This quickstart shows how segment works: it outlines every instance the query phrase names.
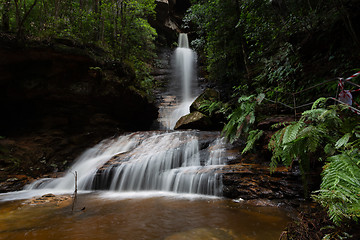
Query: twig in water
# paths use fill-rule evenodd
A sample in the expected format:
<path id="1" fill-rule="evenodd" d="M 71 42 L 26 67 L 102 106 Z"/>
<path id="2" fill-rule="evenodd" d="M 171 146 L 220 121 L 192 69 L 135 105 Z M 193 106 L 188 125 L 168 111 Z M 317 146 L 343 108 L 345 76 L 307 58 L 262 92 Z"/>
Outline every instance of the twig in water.
<path id="1" fill-rule="evenodd" d="M 74 209 L 74 208 L 76 200 L 77 200 L 77 172 L 76 170 L 74 174 L 75 176 L 75 185 L 74 194 L 72 206 L 72 214 Z"/>

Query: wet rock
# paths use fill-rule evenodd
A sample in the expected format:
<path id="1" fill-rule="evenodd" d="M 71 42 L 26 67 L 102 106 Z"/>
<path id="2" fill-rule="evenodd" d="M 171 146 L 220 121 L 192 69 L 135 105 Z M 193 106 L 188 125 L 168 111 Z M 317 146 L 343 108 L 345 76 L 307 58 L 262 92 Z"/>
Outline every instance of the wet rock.
<path id="1" fill-rule="evenodd" d="M 196 111 L 186 115 L 180 118 L 176 124 L 174 128 L 175 130 L 182 129 L 191 129 L 206 130 L 210 130 L 214 127 L 209 117 L 201 113 Z"/>
<path id="2" fill-rule="evenodd" d="M 70 206 L 73 200 L 73 198 L 69 195 L 63 195 L 57 196 L 53 194 L 49 193 L 50 194 L 46 194 L 41 197 L 35 197 L 31 199 L 27 200 L 23 202 L 23 207 L 36 206 L 47 206 L 61 208 L 65 207 Z"/>
<path id="3" fill-rule="evenodd" d="M 0 39 L 0 106 L 2 113 L 0 120 L 0 167 L 10 174 L 22 174 L 34 177 L 56 171 L 64 171 L 79 154 L 89 147 L 106 138 L 128 131 L 149 129 L 158 114 L 157 107 L 143 94 L 137 88 L 133 87 L 135 74 L 131 67 L 119 62 L 108 61 L 104 52 L 95 47 L 79 46 L 71 41 L 56 40 L 48 43 L 33 41 L 26 46 L 18 46 L 1 34 Z M 0 191 L 20 190 L 24 184 L 22 181 L 12 181 L 6 182 L 8 173 L 0 177 L 1 186 Z"/>
<path id="4" fill-rule="evenodd" d="M 302 197 L 303 191 L 301 178 L 297 173 L 285 168 L 277 168 L 274 173 L 271 174 L 268 166 L 261 164 L 239 163 L 240 164 L 235 164 L 224 166 L 222 170 L 223 174 L 223 183 L 224 187 L 223 192 L 224 196 L 229 198 L 236 199 L 240 198 L 245 200 L 256 199 L 297 199 Z"/>
<path id="5" fill-rule="evenodd" d="M 50 198 L 50 197 L 54 198 L 56 196 L 54 194 L 48 193 L 50 194 L 46 194 L 41 197 L 44 198 Z"/>
<path id="6" fill-rule="evenodd" d="M 34 180 L 30 177 L 25 175 L 7 175 L 7 172 L 0 172 L 0 193 L 5 192 L 20 190 L 23 186 L 27 184 L 31 181 Z"/>
<path id="7" fill-rule="evenodd" d="M 265 119 L 259 122 L 257 126 L 258 129 L 266 130 L 270 130 L 271 129 L 273 131 L 278 129 L 274 129 L 271 127 L 275 124 L 281 123 L 290 122 L 294 121 L 294 116 L 292 115 L 283 115 L 279 116 L 273 116 Z"/>
<path id="8" fill-rule="evenodd" d="M 215 130 L 219 130 L 219 131 L 223 129 L 226 118 L 224 114 L 225 113 L 223 113 L 219 111 L 214 111 L 209 114 L 209 113 L 201 109 L 201 107 L 204 103 L 221 101 L 220 100 L 220 93 L 216 90 L 211 88 L 207 88 L 202 94 L 197 97 L 190 107 L 190 112 L 193 112 L 198 111 L 206 115 L 211 119 L 212 125 L 211 129 Z"/>

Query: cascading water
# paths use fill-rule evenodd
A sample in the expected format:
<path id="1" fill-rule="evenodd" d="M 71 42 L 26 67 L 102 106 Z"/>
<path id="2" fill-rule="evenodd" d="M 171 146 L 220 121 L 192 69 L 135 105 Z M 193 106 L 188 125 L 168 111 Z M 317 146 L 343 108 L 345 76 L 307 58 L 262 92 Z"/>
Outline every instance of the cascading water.
<path id="1" fill-rule="evenodd" d="M 179 36 L 179 47 L 175 51 L 175 64 L 176 69 L 175 71 L 182 85 L 182 102 L 187 102 L 191 100 L 191 85 L 194 79 L 195 54 L 189 47 L 188 39 L 187 34 L 181 33 Z"/>
<path id="2" fill-rule="evenodd" d="M 128 191 L 158 191 L 212 195 L 218 196 L 222 195 L 222 182 L 219 170 L 224 163 L 224 143 L 218 133 L 191 131 L 186 131 L 154 132 L 141 132 L 125 135 L 116 139 L 104 141 L 82 154 L 64 177 L 56 179 L 41 179 L 29 185 L 26 189 L 55 189 L 61 191 L 72 191 L 74 184 L 74 172 L 78 172 L 78 189 L 83 190 L 109 190 L 121 192 Z M 170 115 L 170 124 L 167 128 L 172 129 L 179 118 L 189 112 L 189 108 L 193 100 L 193 95 L 192 91 L 195 80 L 194 74 L 195 54 L 189 47 L 187 34 L 179 34 L 179 46 L 175 52 L 175 77 L 181 84 L 181 102 L 177 109 Z"/>
<path id="3" fill-rule="evenodd" d="M 221 175 L 216 173 L 224 163 L 224 142 L 218 138 L 218 133 L 205 133 L 206 137 L 201 137 L 204 133 L 193 131 L 174 132 L 141 132 L 125 135 L 113 140 L 104 141 L 83 153 L 63 178 L 53 179 L 41 179 L 28 186 L 27 189 L 53 189 L 67 191 L 72 191 L 74 184 L 74 172 L 78 171 L 78 186 L 80 190 L 95 190 L 130 191 L 160 191 L 221 196 Z"/>
<path id="4" fill-rule="evenodd" d="M 165 113 L 165 116 L 160 116 L 163 120 L 161 121 L 164 128 L 167 129 L 174 129 L 177 121 L 183 116 L 191 112 L 189 109 L 196 96 L 197 92 L 197 88 L 196 67 L 196 54 L 193 50 L 189 48 L 188 36 L 184 33 L 179 33 L 178 46 L 174 52 L 173 65 L 174 76 L 173 77 L 173 81 L 171 85 L 175 90 L 176 99 L 180 99 L 176 108 L 169 113 L 171 114 Z"/>

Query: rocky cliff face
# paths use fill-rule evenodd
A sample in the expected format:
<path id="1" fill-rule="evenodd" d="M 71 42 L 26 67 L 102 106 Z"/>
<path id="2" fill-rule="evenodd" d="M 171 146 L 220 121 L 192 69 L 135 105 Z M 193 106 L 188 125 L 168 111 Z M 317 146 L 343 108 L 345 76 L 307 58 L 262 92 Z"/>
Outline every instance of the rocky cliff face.
<path id="1" fill-rule="evenodd" d="M 191 5 L 190 0 L 156 0 L 156 17 L 149 20 L 150 24 L 155 28 L 158 34 L 158 44 L 170 46 L 177 41 L 177 33 L 182 32 L 181 25 L 183 24 L 182 20 L 186 11 Z"/>
<path id="2" fill-rule="evenodd" d="M 148 129 L 157 116 L 157 108 L 134 87 L 134 74 L 130 68 L 123 64 L 116 62 L 110 62 L 105 59 L 106 54 L 100 49 L 93 47 L 77 46 L 73 43 L 60 40 L 56 42 L 38 43 L 28 43 L 28 46 L 20 46 L 7 37 L 2 36 L 0 44 L 0 137 L 0 177 L 8 171 L 16 173 L 23 173 L 34 176 L 44 172 L 61 171 L 83 150 L 106 137 L 125 131 L 142 130 Z"/>
<path id="3" fill-rule="evenodd" d="M 40 45 L 26 48 L 21 48 L 2 44 L 0 51 L 0 89 L 1 93 L 0 100 L 0 107 L 3 116 L 0 120 L 0 132 L 6 135 L 25 131 L 29 129 L 59 127 L 81 128 L 89 124 L 95 124 L 105 118 L 114 122 L 117 127 L 128 130 L 139 130 L 148 129 L 152 122 L 157 117 L 157 109 L 143 96 L 132 87 L 134 76 L 131 69 L 120 63 L 94 60 L 85 49 L 59 44 Z"/>

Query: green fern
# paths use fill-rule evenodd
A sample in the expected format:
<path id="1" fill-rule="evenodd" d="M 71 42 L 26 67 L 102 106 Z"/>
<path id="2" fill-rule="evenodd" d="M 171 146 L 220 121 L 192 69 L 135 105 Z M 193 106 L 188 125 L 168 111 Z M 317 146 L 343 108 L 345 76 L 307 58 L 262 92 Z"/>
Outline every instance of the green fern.
<path id="1" fill-rule="evenodd" d="M 213 113 L 218 111 L 222 113 L 226 113 L 228 110 L 228 106 L 222 102 L 220 101 L 214 101 L 206 100 L 201 104 L 200 108 L 200 112 L 201 111 L 205 112 L 209 114 L 209 116 L 212 116 Z"/>
<path id="2" fill-rule="evenodd" d="M 238 139 L 244 132 L 245 136 L 253 129 L 253 125 L 255 122 L 256 117 L 255 116 L 255 109 L 256 105 L 260 104 L 263 99 L 264 94 L 260 94 L 256 97 L 255 95 L 245 96 L 240 97 L 238 100 L 239 105 L 237 107 L 227 118 L 228 122 L 224 127 L 222 132 L 225 136 L 231 143 Z"/>
<path id="3" fill-rule="evenodd" d="M 324 167 L 322 175 L 322 181 L 320 190 L 314 192 L 317 194 L 313 196 L 315 200 L 328 209 L 328 213 L 330 217 L 336 224 L 340 224 L 345 219 L 357 220 L 360 216 L 360 155 L 359 148 L 351 151 L 347 150 L 340 154 L 327 158 L 328 163 Z"/>
<path id="4" fill-rule="evenodd" d="M 346 146 L 346 145 L 349 141 L 352 134 L 350 133 L 346 133 L 343 137 L 338 140 L 335 145 L 335 148 L 338 149 L 344 146 Z"/>
<path id="5" fill-rule="evenodd" d="M 316 108 L 319 106 L 324 106 L 326 100 L 320 99 L 314 103 L 312 109 L 304 112 L 300 120 L 289 124 L 275 133 L 270 140 L 268 147 L 273 153 L 270 165 L 272 171 L 281 163 L 287 166 L 291 166 L 294 161 L 298 161 L 302 173 L 305 189 L 306 187 L 306 174 L 310 165 L 310 159 L 315 157 L 314 153 L 321 156 L 319 160 L 326 158 L 327 162 L 322 173 L 322 181 L 320 190 L 316 191 L 313 197 L 325 207 L 328 209 L 328 213 L 330 217 L 336 224 L 340 224 L 344 219 L 348 219 L 357 220 L 360 216 L 360 122 L 358 116 L 351 115 L 347 115 L 348 109 L 342 105 L 330 106 L 326 108 Z"/>
<path id="6" fill-rule="evenodd" d="M 250 131 L 248 136 L 246 145 L 242 152 L 242 154 L 243 154 L 251 150 L 254 146 L 256 141 L 260 139 L 264 132 L 261 130 L 258 129 Z"/>
<path id="7" fill-rule="evenodd" d="M 309 164 L 304 161 L 308 161 L 310 154 L 315 152 L 328 143 L 334 144 L 335 143 L 334 139 L 337 139 L 339 134 L 337 130 L 336 130 L 342 123 L 336 108 L 325 109 L 323 108 L 316 108 L 320 103 L 324 103 L 324 99 L 321 99 L 315 102 L 312 109 L 304 112 L 300 120 L 289 124 L 274 134 L 271 139 L 269 145 L 269 149 L 273 152 L 272 163 L 272 170 L 278 165 L 274 163 L 282 162 L 285 166 L 290 166 L 295 159 L 298 159 L 300 164 L 304 166 Z M 330 149 L 329 145 L 326 149 Z"/>

